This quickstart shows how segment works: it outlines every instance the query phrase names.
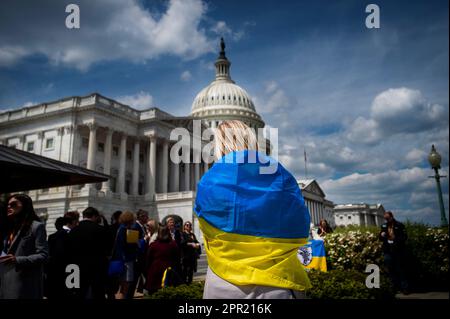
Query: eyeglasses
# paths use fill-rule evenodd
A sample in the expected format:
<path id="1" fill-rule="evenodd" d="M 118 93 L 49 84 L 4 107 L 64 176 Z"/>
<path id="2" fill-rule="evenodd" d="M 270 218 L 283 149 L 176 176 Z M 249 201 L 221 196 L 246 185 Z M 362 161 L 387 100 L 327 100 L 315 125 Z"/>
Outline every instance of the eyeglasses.
<path id="1" fill-rule="evenodd" d="M 191 224 L 185 224 L 185 226 L 193 227 L 192 226 Z"/>
<path id="2" fill-rule="evenodd" d="M 14 201 L 10 203 L 8 203 L 8 207 L 13 208 L 18 208 L 19 204 L 18 201 Z"/>

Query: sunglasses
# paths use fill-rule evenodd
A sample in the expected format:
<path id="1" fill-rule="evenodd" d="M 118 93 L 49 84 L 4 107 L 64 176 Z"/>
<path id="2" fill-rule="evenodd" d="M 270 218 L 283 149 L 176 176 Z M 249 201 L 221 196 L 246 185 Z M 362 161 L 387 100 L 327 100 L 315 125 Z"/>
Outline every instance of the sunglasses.
<path id="1" fill-rule="evenodd" d="M 191 224 L 185 224 L 185 226 L 193 227 L 192 226 Z"/>
<path id="2" fill-rule="evenodd" d="M 18 208 L 19 206 L 19 202 L 17 201 L 13 201 L 15 202 L 8 203 L 8 207 L 13 208 Z"/>

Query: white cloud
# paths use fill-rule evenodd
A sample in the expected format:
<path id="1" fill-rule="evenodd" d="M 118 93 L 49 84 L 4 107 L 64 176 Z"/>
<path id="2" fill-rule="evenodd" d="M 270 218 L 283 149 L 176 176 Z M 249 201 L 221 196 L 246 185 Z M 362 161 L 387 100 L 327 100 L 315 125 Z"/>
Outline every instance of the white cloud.
<path id="1" fill-rule="evenodd" d="M 29 107 L 35 105 L 39 104 L 38 103 L 30 101 L 29 101 L 25 103 L 20 107 Z"/>
<path id="2" fill-rule="evenodd" d="M 273 93 L 277 88 L 278 90 L 278 86 L 277 82 L 273 81 L 270 81 L 266 83 L 265 88 L 265 92 L 269 94 Z"/>
<path id="3" fill-rule="evenodd" d="M 258 112 L 265 114 L 268 114 L 276 112 L 280 112 L 280 109 L 288 107 L 291 103 L 291 102 L 283 89 L 279 88 L 277 82 L 273 81 L 268 81 L 265 86 L 265 94 L 261 98 L 255 97 L 252 98 L 256 107 Z"/>
<path id="4" fill-rule="evenodd" d="M 373 144 L 378 142 L 381 138 L 381 132 L 379 131 L 378 124 L 375 120 L 371 119 L 367 119 L 362 117 L 358 117 L 351 125 L 349 131 L 348 129 L 347 138 L 352 141 L 357 141 L 366 144 Z"/>
<path id="5" fill-rule="evenodd" d="M 227 25 L 225 21 L 218 21 L 211 29 L 212 32 L 223 35 L 231 34 L 232 32 L 232 31 Z"/>
<path id="6" fill-rule="evenodd" d="M 223 37 L 229 37 L 234 41 L 239 41 L 245 34 L 246 33 L 242 30 L 234 32 L 233 31 L 226 23 L 225 21 L 218 21 L 211 29 L 211 31 Z"/>
<path id="7" fill-rule="evenodd" d="M 408 220 L 412 221 L 419 222 L 426 224 L 438 224 L 440 216 L 438 211 L 434 207 L 426 206 L 426 207 L 411 209 L 401 209 L 399 208 L 394 211 L 395 218 L 404 220 Z"/>
<path id="8" fill-rule="evenodd" d="M 423 189 L 423 187 L 429 187 L 428 180 L 429 170 L 427 169 L 416 167 L 406 169 L 394 170 L 378 173 L 365 173 L 367 174 L 354 173 L 335 180 L 328 180 L 323 183 L 323 187 L 327 189 L 330 192 L 338 191 L 350 195 L 350 193 L 357 194 L 375 193 L 404 192 L 409 191 L 412 184 L 417 185 L 418 189 Z"/>
<path id="9" fill-rule="evenodd" d="M 427 153 L 423 150 L 419 150 L 421 149 L 414 148 L 406 154 L 405 159 L 409 162 L 413 164 L 417 164 L 423 162 L 427 157 Z"/>
<path id="10" fill-rule="evenodd" d="M 191 80 L 192 76 L 192 73 L 191 75 L 190 71 L 187 70 L 181 73 L 183 74 L 180 75 L 180 79 L 185 82 L 187 82 Z"/>
<path id="11" fill-rule="evenodd" d="M 3 45 L 5 46 L 0 46 L 0 66 L 8 66 L 14 64 L 19 60 L 25 56 L 27 55 L 26 50 L 23 48 L 19 46 L 13 46 Z"/>
<path id="12" fill-rule="evenodd" d="M 434 127 L 444 114 L 444 108 L 440 105 L 432 104 L 425 100 L 420 91 L 402 87 L 404 88 L 389 89 L 376 96 L 372 104 L 371 111 L 371 117 L 379 123 L 381 129 L 387 129 L 393 133 L 414 132 L 426 130 Z"/>
<path id="13" fill-rule="evenodd" d="M 199 25 L 206 15 L 206 5 L 200 0 L 169 0 L 165 12 L 151 12 L 144 8 L 138 0 L 99 0 L 94 2 L 86 0 L 78 1 L 81 17 L 81 25 L 79 30 L 70 30 L 65 28 L 61 18 L 63 11 L 59 12 L 60 6 L 55 6 L 53 1 L 43 0 L 36 4 L 25 4 L 21 2 L 12 2 L 8 4 L 9 9 L 0 11 L 0 20 L 5 20 L 8 14 L 8 28 L 0 28 L 0 36 L 2 40 L 0 47 L 0 65 L 10 65 L 29 55 L 37 54 L 44 55 L 55 65 L 61 64 L 85 70 L 92 64 L 100 61 L 122 59 L 134 62 L 141 62 L 166 54 L 178 56 L 184 59 L 195 58 L 213 49 L 213 43 Z M 9 15 L 19 13 L 20 17 L 13 18 Z M 24 19 L 30 23 L 23 23 Z"/>
<path id="14" fill-rule="evenodd" d="M 409 200 L 410 203 L 414 205 L 430 205 L 435 203 L 436 201 L 436 197 L 438 196 L 430 196 L 430 193 L 418 192 L 414 192 L 412 193 L 411 194 Z M 429 184 L 431 184 L 431 181 L 429 181 Z"/>
<path id="15" fill-rule="evenodd" d="M 153 98 L 148 92 L 140 91 L 139 93 L 132 95 L 120 96 L 116 98 L 116 100 L 122 103 L 130 106 L 138 110 L 142 110 L 150 108 L 153 106 Z"/>
<path id="16" fill-rule="evenodd" d="M 430 174 L 430 169 L 417 167 L 412 168 L 393 170 L 377 173 L 367 173 L 365 174 L 355 173 L 336 179 L 329 179 L 323 182 L 321 185 L 328 198 L 336 203 L 356 203 L 363 202 L 372 204 L 375 203 L 382 203 L 386 209 L 393 211 L 404 219 L 422 220 L 422 216 L 427 223 L 435 224 L 439 223 L 438 205 L 435 184 L 433 180 L 428 177 Z M 448 206 L 448 196 L 445 192 L 444 196 L 446 208 Z"/>
<path id="17" fill-rule="evenodd" d="M 305 172 L 305 163 L 304 159 L 303 148 L 299 150 L 300 148 L 296 145 L 291 145 L 283 143 L 280 150 L 279 160 L 281 164 L 285 166 L 297 179 L 303 179 L 306 177 L 306 173 L 308 174 L 307 178 L 315 178 L 318 176 L 325 176 L 330 177 L 334 171 L 332 167 L 323 162 L 312 161 L 308 154 L 307 157 L 307 172 Z"/>
<path id="18" fill-rule="evenodd" d="M 382 140 L 397 134 L 414 134 L 440 128 L 444 126 L 448 126 L 448 121 L 444 120 L 448 117 L 448 111 L 443 106 L 436 104 L 432 104 L 425 99 L 420 91 L 402 87 L 403 88 L 389 89 L 377 95 L 373 101 L 371 107 L 371 114 L 370 118 L 359 117 L 351 123 L 347 133 L 347 137 L 350 141 L 368 144 L 375 144 Z"/>

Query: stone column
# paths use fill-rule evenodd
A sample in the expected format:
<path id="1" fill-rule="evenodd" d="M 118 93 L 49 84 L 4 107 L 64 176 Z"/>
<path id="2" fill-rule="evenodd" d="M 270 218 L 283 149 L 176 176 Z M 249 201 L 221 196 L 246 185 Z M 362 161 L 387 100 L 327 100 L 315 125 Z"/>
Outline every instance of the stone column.
<path id="1" fill-rule="evenodd" d="M 190 189 L 190 163 L 184 163 L 184 191 L 189 191 Z"/>
<path id="2" fill-rule="evenodd" d="M 316 202 L 316 209 L 317 219 L 317 223 L 321 222 L 320 221 L 320 211 L 319 202 Z"/>
<path id="3" fill-rule="evenodd" d="M 146 181 L 147 179 L 147 191 L 146 196 L 149 200 L 154 201 L 155 189 L 156 166 L 156 136 L 152 135 L 153 136 L 149 136 L 149 141 L 150 139 L 148 150 L 147 176 Z"/>
<path id="4" fill-rule="evenodd" d="M 79 129 L 79 125 L 73 125 L 72 130 L 72 148 L 70 154 L 70 163 L 76 165 L 80 165 L 80 158 L 79 160 L 80 154 L 79 149 L 81 149 L 82 139 L 80 135 Z"/>
<path id="5" fill-rule="evenodd" d="M 38 138 L 39 142 L 39 149 L 37 153 L 37 154 L 42 155 L 42 151 L 44 146 L 43 147 L 45 135 L 44 131 L 41 131 L 37 133 Z"/>
<path id="6" fill-rule="evenodd" d="M 320 218 L 319 203 L 317 202 L 315 203 L 316 207 L 316 218 L 318 224 L 320 222 Z"/>
<path id="7" fill-rule="evenodd" d="M 131 191 L 132 195 L 136 196 L 138 195 L 139 175 L 139 168 L 140 160 L 139 162 L 140 146 L 140 140 L 136 139 L 134 143 L 133 165 L 132 182 L 132 187 Z"/>
<path id="8" fill-rule="evenodd" d="M 17 148 L 17 149 L 25 151 L 27 151 L 26 146 L 27 142 L 26 144 L 26 137 L 25 135 L 21 135 L 20 137 L 19 135 L 19 144 Z"/>
<path id="9" fill-rule="evenodd" d="M 180 191 L 179 180 L 179 170 L 180 164 L 179 164 L 172 162 L 172 167 L 171 174 L 172 172 L 171 179 L 171 183 L 172 187 L 171 191 L 175 192 L 179 192 Z"/>
<path id="10" fill-rule="evenodd" d="M 162 153 L 163 151 L 162 166 L 162 193 L 167 193 L 168 191 L 168 180 L 169 176 L 168 175 L 169 155 L 169 144 L 167 140 L 163 140 L 163 148 Z"/>
<path id="11" fill-rule="evenodd" d="M 209 164 L 207 162 L 203 162 L 203 174 L 205 174 L 209 169 Z"/>
<path id="12" fill-rule="evenodd" d="M 200 152 L 196 150 L 194 150 L 194 190 L 197 190 L 197 183 L 199 182 L 200 176 Z"/>
<path id="13" fill-rule="evenodd" d="M 97 125 L 94 123 L 90 123 L 86 126 L 88 126 L 90 131 L 89 136 L 88 152 L 87 159 L 87 168 L 93 170 L 95 170 L 95 156 L 97 152 L 97 141 L 96 137 Z"/>
<path id="14" fill-rule="evenodd" d="M 112 145 L 112 140 L 113 130 L 108 128 L 107 127 L 104 154 L 104 165 L 103 173 L 107 175 L 111 175 L 111 165 Z M 110 180 L 108 179 L 107 181 L 103 182 L 102 187 L 102 191 L 106 192 L 111 190 L 110 189 Z"/>
<path id="15" fill-rule="evenodd" d="M 127 137 L 126 133 L 123 132 L 121 138 L 120 148 L 119 153 L 119 170 L 118 183 L 118 187 L 117 189 L 119 194 L 121 194 L 121 195 L 125 193 L 125 183 L 126 163 L 126 145 Z"/>
<path id="16" fill-rule="evenodd" d="M 62 153 L 63 142 L 64 134 L 64 127 L 61 127 L 57 129 L 57 135 L 59 138 L 59 143 L 57 147 L 57 152 L 58 160 L 61 161 L 62 161 L 62 157 L 61 159 Z M 56 144 L 56 141 L 55 142 Z"/>
<path id="17" fill-rule="evenodd" d="M 72 125 L 68 125 L 64 127 L 64 134 L 68 137 L 69 141 L 69 143 L 66 143 L 67 151 L 62 156 L 62 161 L 69 163 L 71 163 L 72 159 L 72 157 L 71 155 L 73 151 L 73 145 L 74 143 L 73 138 L 74 128 Z"/>
<path id="18" fill-rule="evenodd" d="M 312 205 L 313 219 L 313 224 L 316 225 L 317 219 L 316 214 L 315 203 L 316 202 L 312 201 Z"/>

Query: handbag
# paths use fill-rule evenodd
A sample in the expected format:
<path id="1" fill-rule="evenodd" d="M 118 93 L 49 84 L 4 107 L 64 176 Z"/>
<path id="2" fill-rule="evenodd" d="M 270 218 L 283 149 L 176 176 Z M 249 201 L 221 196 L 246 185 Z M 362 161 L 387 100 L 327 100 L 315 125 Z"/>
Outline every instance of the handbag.
<path id="1" fill-rule="evenodd" d="M 138 250 L 139 254 L 141 254 L 145 253 L 145 252 L 147 245 L 147 241 L 144 239 L 139 239 L 138 244 Z"/>
<path id="2" fill-rule="evenodd" d="M 125 270 L 125 265 L 124 261 L 120 260 L 112 260 L 109 262 L 108 275 L 111 276 L 118 276 L 122 274 Z"/>
<path id="3" fill-rule="evenodd" d="M 125 264 L 123 260 L 117 259 L 112 259 L 109 261 L 108 270 L 108 276 L 120 276 L 125 270 Z M 111 258 L 114 258 L 114 255 L 116 251 L 117 240 L 120 229 L 118 229 L 116 234 L 114 243 L 113 248 L 111 254 Z"/>
<path id="4" fill-rule="evenodd" d="M 126 242 L 129 244 L 138 244 L 139 240 L 139 233 L 137 230 L 127 229 L 126 232 Z"/>
<path id="5" fill-rule="evenodd" d="M 169 267 L 164 271 L 161 283 L 161 288 L 171 287 L 175 287 L 181 284 L 182 280 L 179 275 L 173 268 Z"/>
<path id="6" fill-rule="evenodd" d="M 201 243 L 197 249 L 196 248 L 197 258 L 201 258 L 200 257 L 202 253 Z"/>

